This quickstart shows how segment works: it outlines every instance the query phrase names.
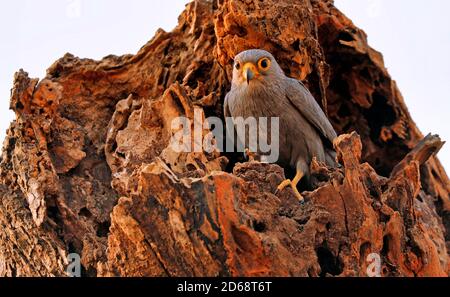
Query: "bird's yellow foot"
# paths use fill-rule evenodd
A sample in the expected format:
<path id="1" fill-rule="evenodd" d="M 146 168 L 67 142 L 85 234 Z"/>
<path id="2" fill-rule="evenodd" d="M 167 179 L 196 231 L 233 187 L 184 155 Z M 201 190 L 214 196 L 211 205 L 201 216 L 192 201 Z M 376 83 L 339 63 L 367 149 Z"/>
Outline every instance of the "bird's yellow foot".
<path id="1" fill-rule="evenodd" d="M 303 196 L 300 193 L 297 188 L 297 185 L 303 176 L 303 173 L 299 170 L 298 170 L 296 175 L 292 181 L 288 179 L 287 179 L 280 183 L 280 184 L 277 188 L 277 190 L 275 194 L 277 194 L 282 191 L 282 190 L 288 186 L 291 186 L 292 190 L 293 190 L 295 195 L 300 202 L 303 202 L 304 200 Z"/>

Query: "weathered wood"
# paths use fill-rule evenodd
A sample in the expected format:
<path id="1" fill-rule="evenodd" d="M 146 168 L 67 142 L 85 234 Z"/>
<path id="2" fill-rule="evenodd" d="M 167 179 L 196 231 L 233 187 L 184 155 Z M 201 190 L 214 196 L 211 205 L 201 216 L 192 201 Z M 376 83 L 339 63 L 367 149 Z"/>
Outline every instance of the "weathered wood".
<path id="1" fill-rule="evenodd" d="M 397 87 L 385 69 L 381 55 L 368 46 L 365 34 L 332 5 L 332 1 L 274 1 L 199 0 L 189 3 L 179 19 L 179 24 L 170 34 L 161 30 L 135 55 L 109 56 L 100 61 L 80 59 L 68 54 L 53 64 L 42 81 L 30 79 L 23 70 L 16 74 L 11 102 L 16 118 L 9 128 L 0 162 L 0 276 L 66 275 L 68 253 L 80 254 L 85 276 L 229 276 L 275 275 L 280 276 L 367 276 L 368 256 L 374 253 L 380 256 L 381 276 L 443 276 L 449 274 L 450 184 L 447 175 L 434 155 L 443 144 L 437 136 L 423 137 L 411 118 Z M 289 188 L 275 196 L 276 185 L 288 175 L 279 166 L 243 161 L 239 155 L 212 153 L 176 153 L 169 146 L 171 120 L 179 116 L 192 118 L 196 107 L 204 108 L 206 115 L 222 116 L 222 101 L 230 85 L 233 56 L 247 48 L 264 48 L 274 54 L 287 75 L 303 80 L 328 115 L 340 136 L 334 143 L 342 168 L 332 170 L 314 161 L 311 167 L 317 181 L 317 189 L 303 192 L 305 203 L 300 205 Z"/>

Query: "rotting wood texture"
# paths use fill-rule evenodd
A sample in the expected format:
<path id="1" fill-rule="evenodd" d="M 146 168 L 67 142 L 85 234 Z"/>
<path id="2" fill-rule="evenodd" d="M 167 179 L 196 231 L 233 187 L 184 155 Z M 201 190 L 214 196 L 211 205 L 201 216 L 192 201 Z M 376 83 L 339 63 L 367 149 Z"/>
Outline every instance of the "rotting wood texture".
<path id="1" fill-rule="evenodd" d="M 267 0 L 263 1 L 201 0 L 188 4 L 173 32 L 160 31 L 135 55 L 109 56 L 100 61 L 81 59 L 67 54 L 51 66 L 43 80 L 32 79 L 22 70 L 16 73 L 11 98 L 11 108 L 16 114 L 5 139 L 0 164 L 0 276 L 65 276 L 68 253 L 79 253 L 85 276 L 366 276 L 371 252 L 380 255 L 382 276 L 446 276 L 449 272 L 450 225 L 449 180 L 435 154 L 443 144 L 437 135 L 422 136 L 410 116 L 398 88 L 385 69 L 381 54 L 368 46 L 366 35 L 328 1 Z M 222 101 L 230 85 L 233 56 L 248 48 L 263 48 L 273 53 L 288 76 L 302 80 L 312 92 L 340 135 L 334 143 L 342 168 L 332 170 L 316 162 L 310 166 L 318 181 L 315 191 L 304 191 L 305 203 L 299 205 L 289 188 L 274 196 L 276 186 L 287 174 L 279 166 L 245 161 L 235 154 L 175 153 L 169 146 L 171 120 L 179 116 L 193 117 L 194 107 L 202 107 L 206 115 L 222 116 Z"/>

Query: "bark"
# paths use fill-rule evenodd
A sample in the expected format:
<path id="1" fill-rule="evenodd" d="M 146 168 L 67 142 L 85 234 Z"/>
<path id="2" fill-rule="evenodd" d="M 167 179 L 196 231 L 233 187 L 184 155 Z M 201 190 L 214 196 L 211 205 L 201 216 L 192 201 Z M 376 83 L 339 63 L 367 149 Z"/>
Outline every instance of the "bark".
<path id="1" fill-rule="evenodd" d="M 16 115 L 4 142 L 0 166 L 0 276 L 23 276 L 66 275 L 67 254 L 80 254 L 84 276 L 366 276 L 372 252 L 380 255 L 382 276 L 445 276 L 449 274 L 450 222 L 449 179 L 435 155 L 443 143 L 436 134 L 423 137 L 410 116 L 398 88 L 385 69 L 381 54 L 368 46 L 366 35 L 328 1 L 268 0 L 264 1 L 200 0 L 188 4 L 173 32 L 160 31 L 135 55 L 109 56 L 100 61 L 81 59 L 67 54 L 51 66 L 43 80 L 32 79 L 22 70 L 16 74 L 10 105 Z M 342 167 L 334 170 L 314 161 L 311 168 L 317 182 L 315 189 L 303 192 L 305 203 L 300 205 L 289 188 L 275 196 L 276 185 L 291 173 L 276 165 L 243 160 L 239 154 L 201 153 L 175 153 L 169 144 L 172 120 L 179 116 L 193 117 L 195 108 L 202 108 L 207 116 L 222 116 L 222 101 L 230 85 L 233 55 L 248 48 L 263 48 L 273 53 L 287 74 L 304 82 L 327 113 L 339 135 L 334 144 Z"/>

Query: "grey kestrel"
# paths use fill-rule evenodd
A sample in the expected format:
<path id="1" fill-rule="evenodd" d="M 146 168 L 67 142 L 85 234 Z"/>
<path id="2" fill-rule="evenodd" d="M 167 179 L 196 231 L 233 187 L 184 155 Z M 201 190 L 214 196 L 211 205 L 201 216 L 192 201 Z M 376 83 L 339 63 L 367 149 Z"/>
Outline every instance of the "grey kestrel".
<path id="1" fill-rule="evenodd" d="M 279 155 L 278 162 L 281 166 L 296 169 L 296 174 L 293 180 L 285 180 L 278 187 L 278 192 L 290 185 L 301 202 L 303 198 L 297 189 L 297 184 L 303 177 L 309 181 L 310 173 L 310 163 L 314 157 L 332 167 L 336 167 L 335 154 L 332 144 L 337 135 L 330 122 L 307 88 L 300 81 L 286 76 L 272 54 L 264 50 L 253 49 L 239 53 L 234 59 L 233 76 L 231 89 L 225 97 L 224 108 L 224 116 L 235 118 L 240 117 L 244 118 L 252 117 L 257 118 L 264 117 L 268 118 L 279 117 Z"/>

